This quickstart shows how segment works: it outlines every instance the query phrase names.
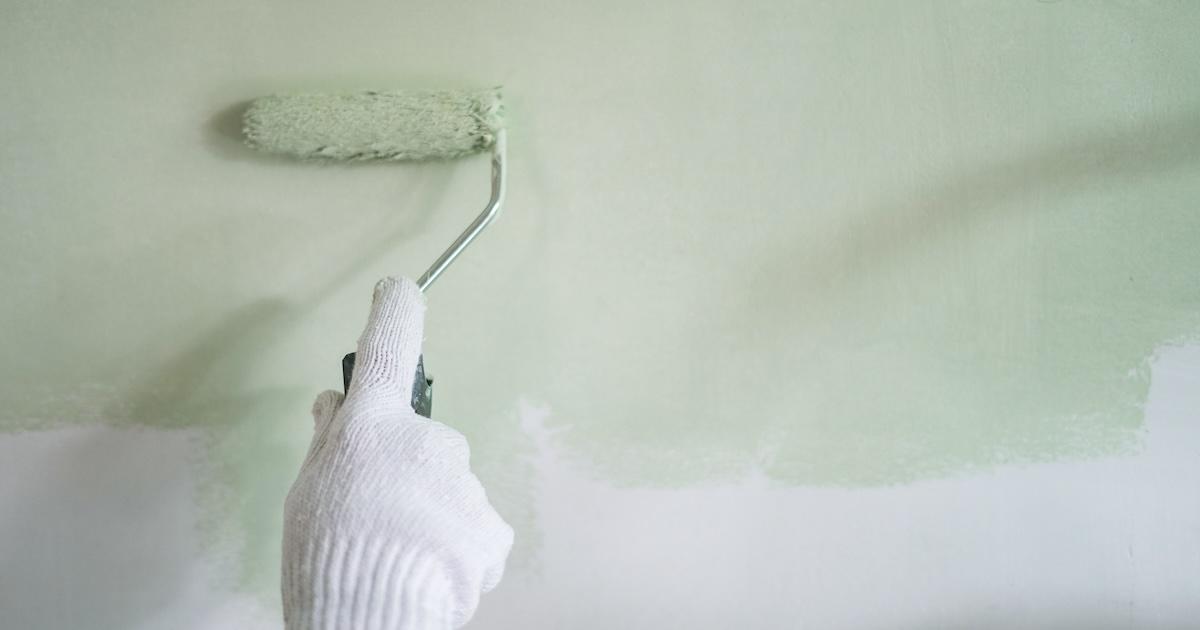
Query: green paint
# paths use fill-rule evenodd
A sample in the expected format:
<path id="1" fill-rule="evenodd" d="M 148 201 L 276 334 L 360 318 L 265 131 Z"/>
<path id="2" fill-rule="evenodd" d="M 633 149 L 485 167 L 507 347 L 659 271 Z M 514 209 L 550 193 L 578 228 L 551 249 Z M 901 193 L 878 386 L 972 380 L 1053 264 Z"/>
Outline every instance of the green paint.
<path id="1" fill-rule="evenodd" d="M 761 467 L 783 483 L 886 484 L 1019 462 L 1115 453 L 1137 445 L 1151 357 L 1162 344 L 1195 340 L 1200 326 L 1200 175 L 1200 6 L 1175 3 L 726 3 L 551 6 L 435 7 L 414 15 L 391 3 L 348 13 L 334 7 L 268 12 L 230 0 L 200 5 L 110 8 L 81 3 L 15 3 L 0 28 L 0 138 L 0 273 L 1 427 L 10 431 L 84 422 L 199 429 L 203 527 L 214 548 L 232 549 L 241 583 L 275 597 L 280 505 L 309 440 L 308 405 L 319 389 L 339 385 L 338 363 L 364 322 L 372 283 L 383 274 L 420 272 L 486 201 L 487 163 L 317 168 L 258 157 L 240 145 L 236 102 L 269 92 L 401 85 L 505 84 L 511 115 L 512 189 L 504 215 L 432 293 L 426 355 L 438 383 L 435 413 L 466 432 L 491 495 L 522 533 L 523 554 L 536 545 L 528 442 L 512 414 L 521 398 L 546 403 L 570 456 L 623 484 L 690 483 Z M 325 33 L 355 33 L 325 46 Z"/>
<path id="2" fill-rule="evenodd" d="M 453 345 L 502 359 L 508 368 L 498 378 L 492 361 L 460 381 L 493 383 L 492 397 L 525 390 L 547 401 L 570 449 L 606 477 L 631 484 L 684 483 L 730 476 L 756 465 L 785 483 L 886 484 L 1016 463 L 1127 452 L 1138 444 L 1151 359 L 1158 346 L 1195 340 L 1200 326 L 1200 212 L 1200 80 L 1199 47 L 1187 28 L 1197 9 L 930 3 L 874 6 L 874 10 L 762 7 L 679 17 L 681 30 L 702 26 L 727 48 L 705 50 L 714 67 L 694 66 L 695 48 L 661 52 L 658 63 L 620 76 L 623 91 L 591 106 L 589 130 L 579 131 L 554 120 L 538 123 L 545 145 L 561 133 L 585 148 L 528 158 L 549 175 L 527 204 L 546 209 L 547 241 L 537 263 L 548 270 L 506 285 L 514 296 L 484 296 L 521 311 L 493 342 L 490 329 Z M 650 49 L 649 27 L 625 34 L 633 49 Z M 563 165 L 588 155 L 588 165 L 631 162 L 594 171 Z"/>

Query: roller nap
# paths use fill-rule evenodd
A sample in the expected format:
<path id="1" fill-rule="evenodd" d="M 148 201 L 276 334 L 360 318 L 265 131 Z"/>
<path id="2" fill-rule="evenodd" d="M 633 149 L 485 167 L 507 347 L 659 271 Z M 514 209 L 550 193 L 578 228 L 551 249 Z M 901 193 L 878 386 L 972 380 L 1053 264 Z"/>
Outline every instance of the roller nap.
<path id="1" fill-rule="evenodd" d="M 248 144 L 259 150 L 304 159 L 344 161 L 451 159 L 489 149 L 495 143 L 495 133 L 502 126 L 500 96 L 497 90 L 476 91 L 374 91 L 344 94 L 322 94 L 316 93 L 268 96 L 254 101 L 244 114 L 244 133 Z"/>

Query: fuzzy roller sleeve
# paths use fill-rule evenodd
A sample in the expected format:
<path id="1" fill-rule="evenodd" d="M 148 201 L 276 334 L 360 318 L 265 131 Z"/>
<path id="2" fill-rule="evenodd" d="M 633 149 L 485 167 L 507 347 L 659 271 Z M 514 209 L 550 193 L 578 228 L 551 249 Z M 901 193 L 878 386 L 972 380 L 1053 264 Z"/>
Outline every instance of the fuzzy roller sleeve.
<path id="1" fill-rule="evenodd" d="M 309 452 L 285 502 L 282 573 L 283 611 L 287 630 L 414 630 L 459 628 L 472 617 L 481 595 L 499 583 L 514 533 L 491 506 L 478 479 L 470 472 L 468 443 L 461 434 L 443 424 L 418 416 L 409 404 L 423 333 L 424 300 L 412 280 L 387 278 L 376 286 L 370 319 L 359 342 L 356 368 L 346 397 L 335 391 L 321 393 L 314 405 L 315 432 Z"/>

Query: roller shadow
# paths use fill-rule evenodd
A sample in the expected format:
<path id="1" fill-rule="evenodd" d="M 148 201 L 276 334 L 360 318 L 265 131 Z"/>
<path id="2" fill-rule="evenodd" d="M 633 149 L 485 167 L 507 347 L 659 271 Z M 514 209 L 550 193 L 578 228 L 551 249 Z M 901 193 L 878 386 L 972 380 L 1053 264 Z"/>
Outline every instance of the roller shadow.
<path id="1" fill-rule="evenodd" d="M 294 158 L 253 150 L 247 145 L 243 133 L 243 117 L 252 100 L 243 100 L 223 108 L 211 116 L 202 127 L 201 132 L 203 143 L 209 152 L 222 160 L 264 165 L 270 165 L 296 167 L 298 163 Z"/>
<path id="2" fill-rule="evenodd" d="M 243 139 L 243 116 L 252 101 L 244 100 L 224 108 L 210 117 L 202 129 L 202 135 L 207 149 L 216 156 L 226 160 L 250 162 L 261 162 L 281 164 L 287 161 L 281 157 L 249 150 Z"/>

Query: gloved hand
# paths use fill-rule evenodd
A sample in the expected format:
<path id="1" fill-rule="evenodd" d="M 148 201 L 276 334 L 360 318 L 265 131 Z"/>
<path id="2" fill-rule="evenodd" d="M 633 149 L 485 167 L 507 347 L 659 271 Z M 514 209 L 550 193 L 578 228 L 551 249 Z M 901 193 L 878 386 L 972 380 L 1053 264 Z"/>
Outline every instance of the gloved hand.
<path id="1" fill-rule="evenodd" d="M 513 539 L 513 529 L 493 510 L 478 479 L 470 472 L 468 443 L 461 434 L 443 424 L 419 416 L 410 408 L 411 392 L 423 334 L 424 299 L 418 287 L 410 280 L 389 278 L 377 283 L 370 318 L 358 345 L 356 366 L 347 396 L 333 390 L 322 393 L 314 404 L 315 433 L 310 450 L 285 503 L 282 575 L 283 610 L 287 630 L 439 629 L 456 628 L 470 620 L 481 595 L 499 582 Z"/>

